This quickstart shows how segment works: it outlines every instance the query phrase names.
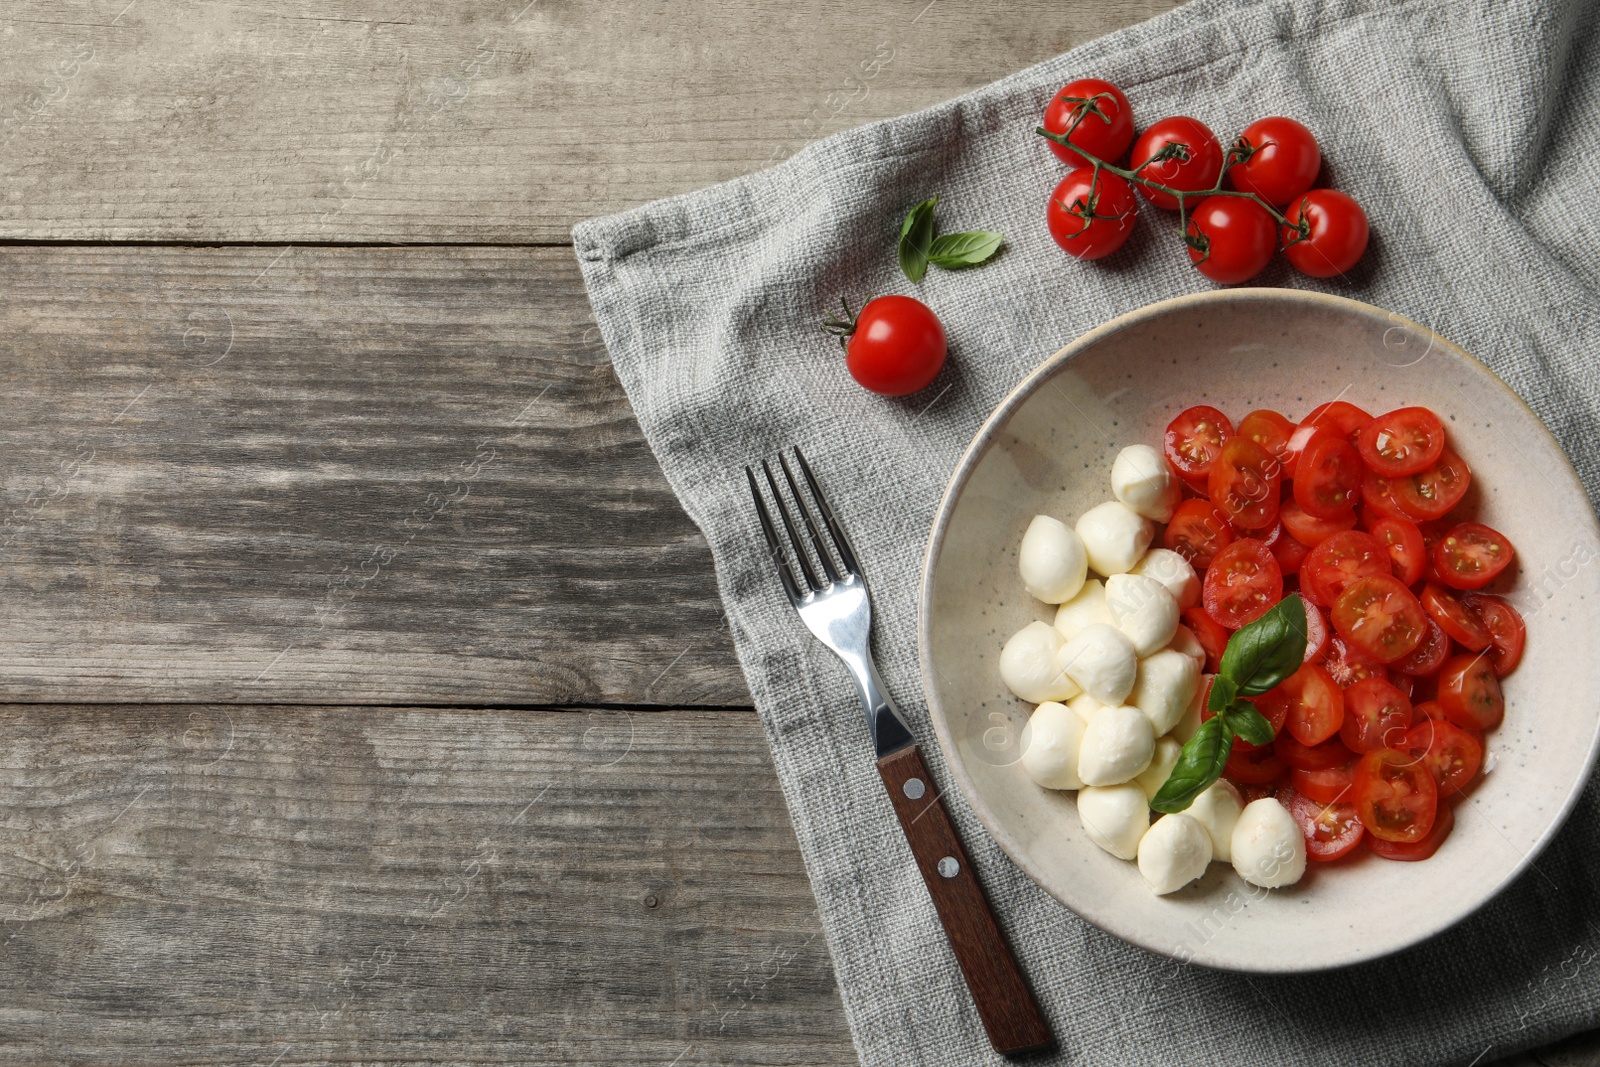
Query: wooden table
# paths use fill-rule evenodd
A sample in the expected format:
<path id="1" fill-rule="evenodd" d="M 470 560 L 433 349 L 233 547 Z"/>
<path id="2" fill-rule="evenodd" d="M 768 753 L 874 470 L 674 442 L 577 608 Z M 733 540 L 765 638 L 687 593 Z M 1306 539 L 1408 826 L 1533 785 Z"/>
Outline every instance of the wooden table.
<path id="1" fill-rule="evenodd" d="M 6 597 L 0 603 L 0 917 L 0 1062 L 186 1063 L 850 1064 L 854 1059 L 814 907 L 756 717 L 721 620 L 706 546 L 665 485 L 606 360 L 567 240 L 575 221 L 751 171 L 841 127 L 926 106 L 1168 7 L 1168 0 L 681 2 L 281 0 L 190 5 L 168 0 L 11 0 L 0 23 L 0 338 L 0 509 Z M 1545 1064 L 1600 1063 L 1582 1040 L 1541 1055 Z"/>

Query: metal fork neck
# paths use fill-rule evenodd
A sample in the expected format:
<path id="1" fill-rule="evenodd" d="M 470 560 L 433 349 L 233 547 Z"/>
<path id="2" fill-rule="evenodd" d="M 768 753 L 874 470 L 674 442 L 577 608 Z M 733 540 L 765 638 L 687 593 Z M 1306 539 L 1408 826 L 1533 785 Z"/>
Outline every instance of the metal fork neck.
<path id="1" fill-rule="evenodd" d="M 856 683 L 873 741 L 876 755 L 880 758 L 914 743 L 913 738 L 881 678 L 869 652 L 865 651 L 860 656 L 840 654 Z"/>

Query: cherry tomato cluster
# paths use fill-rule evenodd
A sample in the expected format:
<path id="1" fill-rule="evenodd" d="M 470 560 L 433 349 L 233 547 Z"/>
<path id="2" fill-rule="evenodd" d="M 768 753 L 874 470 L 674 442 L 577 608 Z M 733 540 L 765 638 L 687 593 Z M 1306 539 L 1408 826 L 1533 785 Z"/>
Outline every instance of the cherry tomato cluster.
<path id="1" fill-rule="evenodd" d="M 1473 782 L 1483 759 L 1483 733 L 1499 725 L 1505 709 L 1500 680 L 1521 662 L 1526 632 L 1522 617 L 1504 598 L 1480 591 L 1513 563 L 1515 548 L 1504 535 L 1481 523 L 1451 519 L 1472 481 L 1466 462 L 1450 448 L 1442 421 L 1428 408 L 1405 407 L 1375 417 L 1347 402 L 1321 404 L 1297 424 L 1274 410 L 1251 411 L 1237 425 L 1213 406 L 1190 407 L 1172 420 L 1165 434 L 1164 454 L 1188 489 L 1162 536 L 1165 546 L 1185 556 L 1202 576 L 1202 602 L 1182 614 L 1207 653 L 1207 670 L 1216 672 L 1230 632 L 1259 617 L 1292 590 L 1306 602 L 1308 630 L 1304 665 L 1281 685 L 1254 700 L 1277 734 L 1272 744 L 1258 746 L 1236 739 L 1224 774 L 1250 798 L 1275 794 L 1302 826 L 1311 860 L 1334 860 L 1366 844 L 1386 859 L 1415 860 L 1430 857 L 1454 825 L 1448 798 Z"/>
<path id="2" fill-rule="evenodd" d="M 1288 117 L 1267 117 L 1248 125 L 1227 150 L 1203 122 L 1182 116 L 1160 119 L 1136 137 L 1131 105 L 1119 87 L 1100 79 L 1080 79 L 1065 86 L 1052 100 L 1037 131 L 1050 140 L 1053 153 L 1073 168 L 1052 193 L 1046 218 L 1052 236 L 1063 249 L 1081 259 L 1099 259 L 1119 249 L 1133 231 L 1139 205 L 1135 190 L 1156 207 L 1179 211 L 1179 226 L 1191 260 L 1202 274 L 1220 284 L 1239 284 L 1259 274 L 1280 247 L 1294 268 L 1313 277 L 1329 277 L 1349 271 L 1365 252 L 1369 231 L 1366 215 L 1354 198 L 1331 188 L 1313 188 L 1321 167 L 1321 150 L 1308 128 Z"/>

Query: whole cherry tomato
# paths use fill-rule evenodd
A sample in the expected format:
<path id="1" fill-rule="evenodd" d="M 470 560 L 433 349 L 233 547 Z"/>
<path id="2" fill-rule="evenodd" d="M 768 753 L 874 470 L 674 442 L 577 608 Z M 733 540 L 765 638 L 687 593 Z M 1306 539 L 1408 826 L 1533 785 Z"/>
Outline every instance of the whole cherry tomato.
<path id="1" fill-rule="evenodd" d="M 1331 189 L 1316 189 L 1305 194 L 1293 203 L 1286 214 L 1289 225 L 1283 228 L 1282 238 L 1286 257 L 1297 270 L 1312 277 L 1327 278 L 1347 272 L 1359 261 L 1367 246 L 1369 235 L 1368 220 L 1360 205 L 1347 194 Z"/>
<path id="2" fill-rule="evenodd" d="M 1133 231 L 1137 210 L 1137 200 L 1129 183 L 1119 176 L 1102 171 L 1096 180 L 1093 167 L 1085 165 L 1069 173 L 1052 194 L 1047 210 L 1047 222 L 1052 237 L 1060 247 L 1079 259 L 1097 259 L 1111 254 L 1124 244 Z"/>
<path id="3" fill-rule="evenodd" d="M 1054 97 L 1044 113 L 1043 126 L 1048 132 L 1067 136 L 1069 141 L 1106 163 L 1117 163 L 1127 150 L 1134 137 L 1133 110 L 1121 89 L 1101 79 L 1086 78 L 1070 82 Z M 1050 148 L 1057 157 L 1073 168 L 1089 162 L 1070 147 L 1051 141 Z"/>
<path id="4" fill-rule="evenodd" d="M 903 396 L 919 391 L 936 377 L 946 358 L 948 341 L 940 321 L 927 306 L 909 296 L 889 295 L 870 300 L 852 322 L 847 324 L 847 368 L 858 383 L 872 392 L 890 396 Z"/>
<path id="5" fill-rule="evenodd" d="M 1321 157 L 1315 138 L 1305 126 L 1295 120 L 1284 117 L 1267 117 L 1248 125 L 1233 146 L 1235 159 L 1244 158 L 1227 171 L 1229 182 L 1233 188 L 1257 194 L 1273 206 L 1282 206 L 1311 188 L 1320 169 Z"/>
<path id="6" fill-rule="evenodd" d="M 1144 179 L 1185 192 L 1198 192 L 1214 188 L 1222 170 L 1223 152 L 1219 141 L 1206 125 L 1193 118 L 1177 116 L 1159 120 L 1144 131 L 1135 142 L 1130 160 L 1131 167 Z M 1172 193 L 1140 186 L 1141 194 L 1158 207 L 1176 211 L 1179 202 Z"/>
<path id="7" fill-rule="evenodd" d="M 1190 213 L 1187 232 L 1190 258 L 1200 272 L 1216 283 L 1228 285 L 1237 284 L 1255 277 L 1270 261 L 1277 247 L 1277 226 L 1268 211 L 1255 201 L 1243 197 L 1219 195 L 1206 198 Z"/>

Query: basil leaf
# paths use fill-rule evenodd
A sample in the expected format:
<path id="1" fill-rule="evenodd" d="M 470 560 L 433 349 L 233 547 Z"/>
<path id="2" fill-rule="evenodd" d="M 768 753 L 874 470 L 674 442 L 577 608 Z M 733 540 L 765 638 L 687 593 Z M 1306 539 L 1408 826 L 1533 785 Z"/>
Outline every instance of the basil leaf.
<path id="1" fill-rule="evenodd" d="M 932 243 L 928 255 L 929 262 L 944 269 L 958 269 L 982 264 L 999 251 L 1004 239 L 1002 234 L 990 231 L 968 231 L 938 236 Z"/>
<path id="2" fill-rule="evenodd" d="M 1298 670 L 1302 664 L 1307 640 L 1306 608 L 1299 595 L 1292 595 L 1282 600 L 1261 617 L 1238 630 L 1228 642 L 1220 663 L 1219 678 L 1226 677 L 1236 685 L 1238 694 L 1246 696 L 1259 695 L 1272 689 Z"/>
<path id="3" fill-rule="evenodd" d="M 1195 798 L 1221 776 L 1232 748 L 1232 733 L 1227 729 L 1226 717 L 1219 715 L 1204 722 L 1181 750 L 1179 758 L 1168 778 L 1150 801 L 1150 807 L 1157 811 L 1170 814 L 1186 810 Z"/>
<path id="4" fill-rule="evenodd" d="M 902 223 L 898 247 L 899 264 L 903 273 L 913 283 L 920 282 L 926 272 L 930 248 L 933 237 L 933 211 L 939 197 L 935 196 L 913 207 Z"/>
<path id="5" fill-rule="evenodd" d="M 1238 688 L 1233 679 L 1224 674 L 1218 674 L 1213 679 L 1212 686 L 1207 699 L 1206 709 L 1214 713 L 1219 713 L 1233 703 L 1238 694 Z"/>
<path id="6" fill-rule="evenodd" d="M 1273 741 L 1275 732 L 1271 724 L 1252 703 L 1246 700 L 1235 700 L 1227 709 L 1225 715 L 1230 731 L 1252 745 L 1265 746 Z"/>

